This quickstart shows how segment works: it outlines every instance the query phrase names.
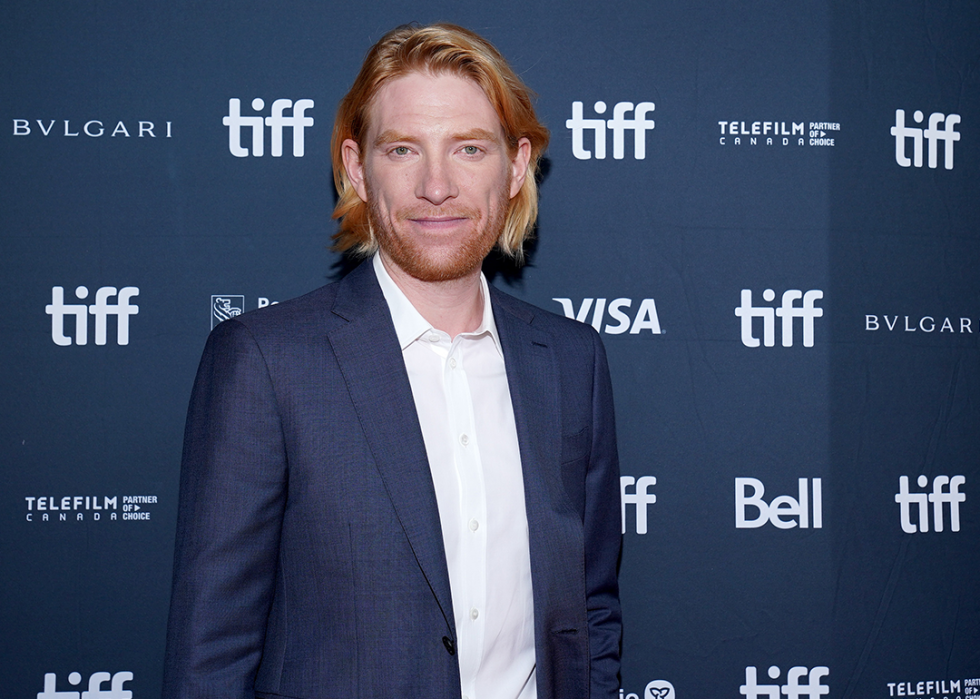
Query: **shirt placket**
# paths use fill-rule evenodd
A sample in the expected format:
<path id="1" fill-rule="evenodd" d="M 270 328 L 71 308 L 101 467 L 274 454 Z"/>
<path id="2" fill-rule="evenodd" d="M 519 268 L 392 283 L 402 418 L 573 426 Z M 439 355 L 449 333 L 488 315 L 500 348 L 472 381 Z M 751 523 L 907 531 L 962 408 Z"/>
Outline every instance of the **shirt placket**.
<path id="1" fill-rule="evenodd" d="M 487 529 L 486 522 L 486 503 L 482 464 L 477 441 L 472 400 L 464 364 L 464 348 L 467 343 L 466 336 L 458 336 L 451 345 L 444 361 L 444 380 L 451 432 L 455 440 L 454 449 L 455 464 L 459 482 L 460 526 L 464 529 L 460 534 L 462 568 L 466 577 L 463 588 L 466 592 L 465 598 L 454 605 L 460 637 L 460 668 L 463 677 L 475 678 L 482 658 L 485 625 Z M 478 699 L 472 682 L 462 688 L 466 699 Z"/>

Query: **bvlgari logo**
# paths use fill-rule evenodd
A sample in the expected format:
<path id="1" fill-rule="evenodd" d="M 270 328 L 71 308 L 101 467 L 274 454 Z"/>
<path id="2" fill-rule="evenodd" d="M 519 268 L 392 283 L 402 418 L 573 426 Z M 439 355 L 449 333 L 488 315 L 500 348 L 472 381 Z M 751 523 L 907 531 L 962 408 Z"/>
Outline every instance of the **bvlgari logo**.
<path id="1" fill-rule="evenodd" d="M 980 316 L 944 312 L 940 309 L 934 309 L 940 312 L 901 312 L 867 313 L 860 319 L 864 331 L 874 337 L 875 341 L 938 345 L 975 346 L 980 338 Z"/>
<path id="2" fill-rule="evenodd" d="M 173 137 L 173 122 L 168 120 L 117 119 L 107 118 L 41 118 L 37 119 L 15 118 L 12 122 L 12 135 L 16 137 L 55 138 L 85 138 L 96 139 L 105 138 L 118 140 L 133 139 L 169 139 Z"/>

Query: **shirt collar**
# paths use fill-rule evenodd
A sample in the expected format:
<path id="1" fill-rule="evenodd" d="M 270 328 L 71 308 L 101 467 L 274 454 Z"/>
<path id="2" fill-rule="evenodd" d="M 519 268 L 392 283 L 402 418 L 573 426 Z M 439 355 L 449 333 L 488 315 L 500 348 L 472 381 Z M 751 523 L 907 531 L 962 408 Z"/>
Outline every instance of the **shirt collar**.
<path id="1" fill-rule="evenodd" d="M 400 346 L 403 351 L 430 330 L 435 330 L 431 324 L 421 315 L 390 276 L 380 258 L 380 253 L 376 252 L 373 257 L 372 264 L 380 286 L 389 308 Z M 499 338 L 492 311 L 488 283 L 482 271 L 480 277 L 480 286 L 483 303 L 483 316 L 479 326 L 475 331 L 461 335 L 473 337 L 486 333 L 490 335 L 499 354 L 503 356 Z"/>

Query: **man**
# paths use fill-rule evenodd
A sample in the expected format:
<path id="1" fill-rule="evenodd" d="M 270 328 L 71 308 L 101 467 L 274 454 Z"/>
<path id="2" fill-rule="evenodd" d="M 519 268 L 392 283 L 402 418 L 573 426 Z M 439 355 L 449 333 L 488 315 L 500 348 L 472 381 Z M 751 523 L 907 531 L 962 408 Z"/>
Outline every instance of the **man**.
<path id="1" fill-rule="evenodd" d="M 301 298 L 223 322 L 208 340 L 190 405 L 186 434 L 164 697 L 345 697 L 532 699 L 617 696 L 621 621 L 617 582 L 620 535 L 618 468 L 609 378 L 601 343 L 590 327 L 534 308 L 487 286 L 480 263 L 495 244 L 516 258 L 536 216 L 535 173 L 548 133 L 535 117 L 527 89 L 488 42 L 457 26 L 399 27 L 375 44 L 337 115 L 332 150 L 341 226 L 337 247 L 372 256 L 344 279 Z"/>

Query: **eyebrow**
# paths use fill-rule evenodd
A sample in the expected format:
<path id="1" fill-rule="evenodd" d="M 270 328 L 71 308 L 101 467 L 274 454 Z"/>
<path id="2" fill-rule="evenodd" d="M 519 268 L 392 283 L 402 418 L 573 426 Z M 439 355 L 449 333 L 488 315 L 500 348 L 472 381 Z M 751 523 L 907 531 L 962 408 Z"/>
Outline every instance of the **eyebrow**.
<path id="1" fill-rule="evenodd" d="M 485 129 L 480 128 L 476 128 L 471 130 L 451 135 L 454 141 L 468 141 L 479 140 L 497 143 L 499 140 L 495 134 Z M 404 142 L 413 143 L 418 142 L 416 138 L 389 129 L 379 134 L 374 142 L 374 146 L 378 147 L 397 142 Z"/>

